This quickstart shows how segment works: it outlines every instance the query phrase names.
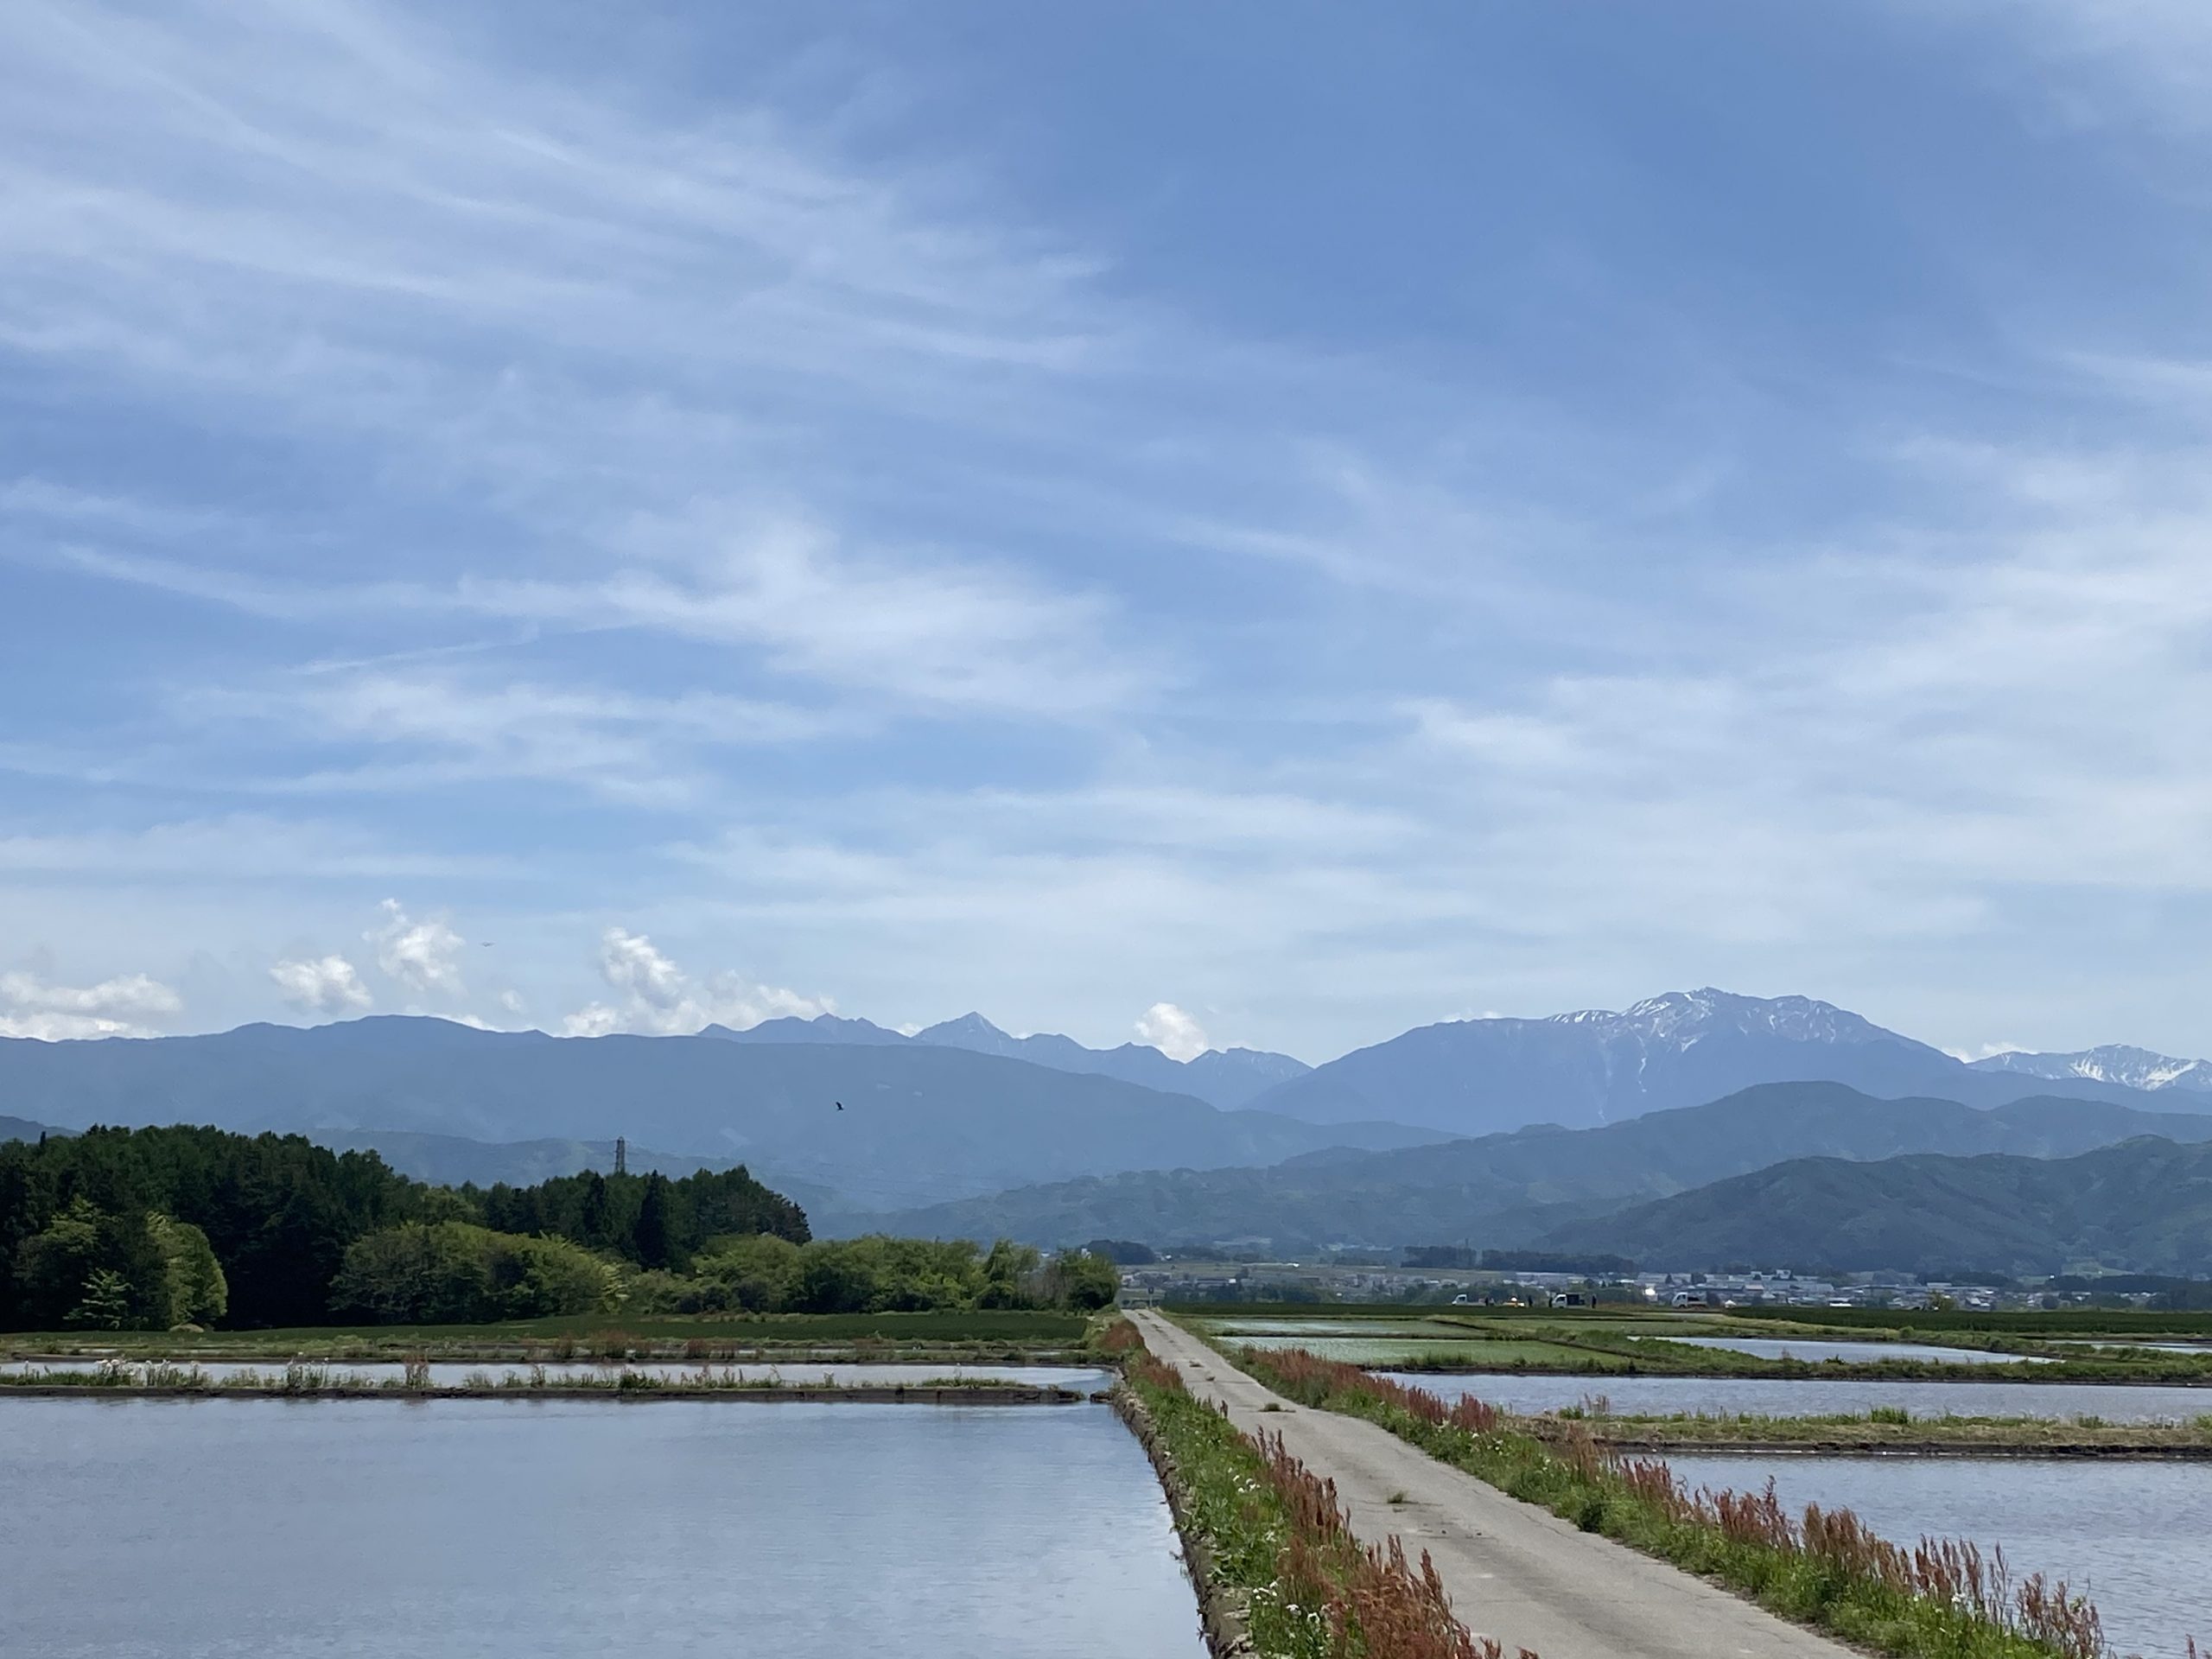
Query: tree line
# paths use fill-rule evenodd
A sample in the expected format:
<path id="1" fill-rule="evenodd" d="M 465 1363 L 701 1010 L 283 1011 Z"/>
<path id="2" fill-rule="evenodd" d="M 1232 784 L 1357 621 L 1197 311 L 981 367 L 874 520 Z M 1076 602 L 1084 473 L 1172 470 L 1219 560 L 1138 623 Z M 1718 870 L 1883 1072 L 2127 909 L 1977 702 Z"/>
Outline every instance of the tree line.
<path id="1" fill-rule="evenodd" d="M 263 1328 L 348 1323 L 457 1323 L 589 1313 L 625 1306 L 644 1312 L 870 1312 L 906 1308 L 1103 1306 L 1117 1284 L 1110 1264 L 1074 1253 L 1050 1260 L 1006 1243 L 989 1249 L 908 1240 L 812 1241 L 804 1210 L 739 1168 L 682 1177 L 586 1173 L 526 1186 L 440 1186 L 400 1176 L 373 1153 L 334 1153 L 302 1137 L 177 1126 L 0 1142 L 0 1330 L 163 1329 L 181 1325 Z"/>
<path id="2" fill-rule="evenodd" d="M 972 1242 L 872 1236 L 798 1244 L 772 1234 L 716 1240 L 694 1259 L 687 1274 L 644 1274 L 634 1281 L 632 1291 L 641 1311 L 689 1313 L 859 1313 L 1040 1307 L 1089 1311 L 1112 1304 L 1119 1292 L 1119 1272 L 1107 1258 L 1078 1249 L 1051 1255 L 1002 1239 L 985 1251 Z"/>

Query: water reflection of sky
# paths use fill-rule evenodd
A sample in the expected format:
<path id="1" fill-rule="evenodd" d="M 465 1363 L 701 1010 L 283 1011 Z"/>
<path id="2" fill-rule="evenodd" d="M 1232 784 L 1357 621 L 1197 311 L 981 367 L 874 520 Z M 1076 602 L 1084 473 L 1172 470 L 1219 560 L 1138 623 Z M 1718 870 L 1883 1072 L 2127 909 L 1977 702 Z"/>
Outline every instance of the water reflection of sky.
<path id="1" fill-rule="evenodd" d="M 1840 1360 L 1848 1363 L 1877 1363 L 1886 1358 L 1955 1363 L 2018 1363 L 2029 1356 L 1908 1343 L 1810 1340 L 1806 1339 L 1686 1336 L 1668 1338 L 1687 1346 L 1727 1350 L 1767 1359 L 1794 1358 L 1811 1363 Z"/>
<path id="2" fill-rule="evenodd" d="M 1669 1456 L 1675 1474 L 1691 1484 L 1757 1491 L 1772 1478 L 1785 1504 L 1851 1508 L 1885 1537 L 1910 1544 L 1925 1535 L 1971 1538 L 1986 1551 L 2000 1544 L 2016 1580 L 2038 1571 L 2065 1580 L 2098 1604 L 2110 1643 L 2120 1651 L 2155 1659 L 2179 1659 L 2187 1635 L 2212 1632 L 2212 1573 L 2207 1571 L 2206 1540 L 2212 1537 L 2212 1471 L 2201 1465 L 2131 1461 L 2097 1463 L 1951 1459 L 1860 1459 Z"/>
<path id="3" fill-rule="evenodd" d="M 2066 1419 L 2088 1414 L 2114 1422 L 2188 1421 L 2212 1412 L 2212 1388 L 1995 1382 L 1929 1382 L 1824 1379 L 1707 1378 L 1648 1376 L 1622 1376 L 1520 1373 L 1475 1376 L 1397 1373 L 1395 1379 L 1451 1401 L 1469 1394 L 1512 1411 L 1530 1414 L 1552 1411 L 1602 1395 L 1618 1414 L 1708 1414 L 1788 1416 L 1863 1414 L 1876 1407 L 1899 1406 L 1916 1416 L 2022 1416 Z"/>
<path id="4" fill-rule="evenodd" d="M 1135 1439 L 1104 1407 L 1033 1411 L 861 1404 L 747 1407 L 677 1401 L 633 1410 L 588 1401 L 428 1400 L 417 1402 L 38 1398 L 0 1405 L 0 1462 L 9 1485 L 0 1519 L 7 1659 L 162 1655 L 166 1659 L 377 1659 L 393 1654 L 467 1654 L 480 1659 L 601 1659 L 608 1654 L 760 1654 L 783 1659 L 972 1659 L 978 1655 L 1053 1655 L 1058 1659 L 1205 1659 L 1197 1615 L 1159 1483 Z"/>

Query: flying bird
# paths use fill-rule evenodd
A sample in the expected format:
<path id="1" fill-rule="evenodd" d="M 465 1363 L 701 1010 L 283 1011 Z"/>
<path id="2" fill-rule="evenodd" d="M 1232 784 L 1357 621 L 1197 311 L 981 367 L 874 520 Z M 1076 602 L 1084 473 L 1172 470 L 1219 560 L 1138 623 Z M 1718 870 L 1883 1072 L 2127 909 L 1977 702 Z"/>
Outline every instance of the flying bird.
<path id="1" fill-rule="evenodd" d="M 832 1103 L 834 1103 L 837 1110 L 842 1112 L 844 1109 L 841 1102 L 836 1102 Z"/>

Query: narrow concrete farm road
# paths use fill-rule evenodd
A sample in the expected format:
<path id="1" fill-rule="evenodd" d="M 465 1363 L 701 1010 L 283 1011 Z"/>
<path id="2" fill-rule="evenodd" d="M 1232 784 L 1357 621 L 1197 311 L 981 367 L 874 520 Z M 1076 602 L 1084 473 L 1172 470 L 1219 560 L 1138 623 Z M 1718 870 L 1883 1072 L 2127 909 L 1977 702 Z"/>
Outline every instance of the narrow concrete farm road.
<path id="1" fill-rule="evenodd" d="M 1714 1656 L 1751 1656 L 1755 1659 L 1850 1659 L 1855 1650 L 1776 1618 L 1731 1592 L 1565 1522 L 1427 1455 L 1373 1424 L 1286 1402 L 1156 1313 L 1132 1313 L 1154 1354 L 1175 1368 L 1194 1395 L 1225 1404 L 1236 1428 L 1281 1433 L 1287 1449 L 1319 1475 L 1333 1481 L 1357 1537 L 1373 1545 L 1396 1533 L 1411 1559 L 1428 1551 L 1463 1623 L 1502 1643 L 1508 1656 L 1525 1647 L 1545 1659 L 1714 1659 Z"/>

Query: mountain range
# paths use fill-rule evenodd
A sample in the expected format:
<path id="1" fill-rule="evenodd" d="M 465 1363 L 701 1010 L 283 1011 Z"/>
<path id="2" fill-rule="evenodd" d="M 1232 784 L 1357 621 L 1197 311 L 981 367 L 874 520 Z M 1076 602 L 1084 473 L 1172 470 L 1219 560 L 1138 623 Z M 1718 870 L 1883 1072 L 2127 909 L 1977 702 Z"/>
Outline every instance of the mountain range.
<path id="1" fill-rule="evenodd" d="M 1533 1019 L 1489 1017 L 1427 1025 L 1313 1068 L 1287 1056 L 1242 1049 L 1211 1051 L 1183 1063 L 1139 1044 L 1095 1051 L 1057 1034 L 1014 1038 L 976 1013 L 906 1035 L 865 1020 L 830 1015 L 771 1020 L 741 1033 L 710 1027 L 707 1033 L 747 1043 L 950 1046 L 1123 1081 L 1319 1123 L 1385 1120 L 1464 1136 L 1506 1132 L 1540 1122 L 1580 1128 L 1709 1101 L 1765 1081 L 1834 1080 L 1878 1096 L 1929 1096 L 1978 1106 L 2001 1104 L 2063 1082 L 2068 1095 L 2119 1101 L 2171 1088 L 2176 1109 L 2212 1109 L 2212 1066 L 2114 1046 L 2071 1054 L 2010 1053 L 1971 1064 L 1824 1001 L 1797 995 L 1763 1000 L 1708 988 L 1664 994 L 1618 1011 L 1589 1010 Z"/>
<path id="2" fill-rule="evenodd" d="M 1752 1263 L 1838 1272 L 1894 1268 L 1928 1274 L 1967 1270 L 2046 1274 L 2083 1265 L 2191 1277 L 2212 1273 L 2212 1146 L 2144 1137 L 2069 1158 L 1914 1155 L 1868 1163 L 1823 1157 L 1789 1160 L 1596 1220 L 1573 1223 L 1547 1232 L 1536 1242 L 1546 1249 L 1612 1252 L 1694 1269 Z"/>
<path id="3" fill-rule="evenodd" d="M 2201 1276 L 2212 1273 L 2212 1116 L 2147 1114 L 2101 1103 L 2039 1097 L 1983 1112 L 1937 1100 L 1876 1101 L 1836 1085 L 1779 1084 L 1711 1103 L 1586 1132 L 1541 1128 L 1405 1155 L 1309 1154 L 1278 1169 L 1121 1177 L 1033 1191 L 1059 1196 L 1054 1226 L 1028 1233 L 1046 1243 L 1109 1235 L 1177 1238 L 1195 1213 L 1221 1213 L 1226 1185 L 1267 1206 L 1254 1216 L 1308 1231 L 1275 1239 L 1298 1247 L 1323 1236 L 1296 1218 L 1301 1199 L 1315 1215 L 1362 1215 L 1436 1241 L 1525 1246 L 1568 1255 L 1610 1254 L 1679 1270 L 1755 1266 L 1840 1272 L 1888 1268 L 1933 1275 L 1968 1271 L 2032 1274 L 2094 1268 Z M 439 1182 L 531 1181 L 611 1163 L 612 1145 L 558 1140 L 492 1145 L 425 1134 L 322 1131 L 315 1137 L 340 1149 L 373 1148 L 402 1172 Z M 1646 1202 L 1622 1201 L 1623 1190 L 1657 1185 L 1731 1158 L 1761 1166 Z M 972 1207 L 988 1236 L 1025 1194 L 938 1210 L 940 1218 Z M 630 1167 L 683 1173 L 698 1162 L 631 1147 Z M 0 1116 L 0 1140 L 37 1138 L 44 1125 Z M 1164 1178 L 1167 1204 L 1140 1212 L 1132 1198 Z M 1846 1154 L 1767 1158 L 1785 1147 L 1846 1147 Z M 887 1219 L 906 1230 L 927 1231 L 931 1212 Z M 793 1183 L 804 1203 L 835 1202 L 835 1197 Z M 1296 1172 L 1315 1188 L 1287 1193 L 1281 1178 Z M 1931 1144 L 1955 1149 L 1885 1156 L 1898 1147 Z M 1428 1169 L 1431 1157 L 1455 1151 L 1457 1168 Z M 2113 1135 L 2125 1138 L 2085 1153 L 2075 1148 Z M 2189 1146 L 2139 1130 L 2191 1136 Z"/>
<path id="4" fill-rule="evenodd" d="M 1763 1000 L 1708 988 L 1544 1019 L 1476 1019 L 1426 1027 L 1310 1069 L 1288 1056 L 1231 1048 L 1180 1061 L 1137 1044 L 1096 1050 L 1052 1034 L 1015 1037 L 975 1014 L 911 1033 L 831 1015 L 677 1037 L 567 1038 L 480 1031 L 432 1019 L 383 1016 L 308 1029 L 261 1026 L 211 1036 L 50 1043 L 0 1039 L 0 1109 L 31 1123 L 195 1122 L 305 1131 L 337 1145 L 376 1147 L 399 1167 L 434 1179 L 524 1180 L 602 1160 L 614 1135 L 659 1150 L 633 1154 L 639 1167 L 744 1162 L 801 1198 L 827 1231 L 887 1224 L 1061 1241 L 1121 1235 L 1160 1242 L 1250 1236 L 1393 1243 L 1518 1242 L 1535 1230 L 1809 1154 L 1871 1160 L 1903 1153 L 2063 1155 L 2143 1132 L 2194 1141 L 2212 1131 L 2204 1065 L 2124 1048 L 1999 1057 L 1971 1065 L 1830 1004 L 1799 995 Z M 2066 1120 L 2037 1140 L 2021 1127 L 2035 1111 Z M 1715 1103 L 1728 1109 L 1695 1120 L 1672 1115 Z"/>
<path id="5" fill-rule="evenodd" d="M 1167 1093 L 1187 1094 L 1226 1109 L 1242 1106 L 1274 1085 L 1303 1075 L 1313 1068 L 1290 1056 L 1238 1047 L 1206 1051 L 1187 1061 L 1177 1061 L 1156 1048 L 1128 1042 L 1109 1050 L 1092 1049 L 1057 1033 L 1013 1037 L 979 1014 L 973 1013 L 907 1034 L 868 1021 L 825 1014 L 810 1019 L 784 1016 L 741 1031 L 710 1025 L 700 1034 L 747 1043 L 806 1044 L 826 1043 L 888 1046 L 907 1044 L 953 1048 L 1035 1064 L 1062 1071 L 1105 1076 Z"/>
<path id="6" fill-rule="evenodd" d="M 2129 1046 L 2112 1045 L 2073 1052 L 2052 1053 L 2008 1052 L 1973 1062 L 1970 1069 L 2062 1081 L 2090 1080 L 2148 1092 L 2169 1089 L 2212 1095 L 2212 1063 L 2201 1059 L 2179 1059 Z"/>
<path id="7" fill-rule="evenodd" d="M 1616 1124 L 1575 1131 L 1545 1126 L 1396 1151 L 1296 1157 L 1270 1168 L 1133 1172 L 1034 1186 L 877 1217 L 821 1217 L 830 1230 L 873 1227 L 936 1236 L 1011 1236 L 1050 1246 L 1114 1236 L 1155 1243 L 1254 1242 L 1281 1250 L 1333 1243 L 1525 1245 L 1568 1218 L 1600 1214 L 1795 1159 L 1820 1156 L 1871 1161 L 1907 1154 L 2005 1154 L 2030 1158 L 2063 1157 L 2143 1135 L 2212 1141 L 2212 1115 L 2156 1113 L 2107 1102 L 2036 1096 L 1981 1110 L 1938 1098 L 1877 1099 L 1839 1084 L 1764 1084 L 1707 1104 L 1648 1114 Z"/>
<path id="8" fill-rule="evenodd" d="M 1975 1066 L 1827 1003 L 1798 995 L 1762 1000 L 1709 988 L 1655 996 L 1620 1012 L 1592 1010 L 1536 1019 L 1484 1018 L 1427 1026 L 1338 1058 L 1253 1097 L 1255 1108 L 1311 1121 L 1381 1116 L 1464 1135 L 1488 1135 L 1547 1121 L 1567 1128 L 1595 1127 L 1652 1111 L 1708 1102 L 1761 1082 L 1834 1080 L 1878 1096 L 1926 1095 L 1983 1107 L 2047 1090 L 2047 1080 L 2063 1079 L 2069 1095 L 2120 1101 L 2158 1087 L 2168 1072 L 2146 1065 L 2135 1084 L 2078 1070 L 2037 1070 L 2031 1062 L 2079 1057 L 2006 1056 L 2014 1065 Z M 2177 1109 L 2212 1109 L 2212 1096 L 2180 1090 Z"/>
<path id="9" fill-rule="evenodd" d="M 1437 1134 L 1386 1123 L 1322 1125 L 1253 1110 L 1224 1111 L 1194 1097 L 956 1048 L 919 1044 L 734 1042 L 709 1037 L 555 1038 L 538 1033 L 491 1033 L 437 1020 L 385 1016 L 310 1028 L 255 1025 L 218 1035 L 60 1042 L 0 1039 L 0 1109 L 59 1127 L 184 1122 L 376 1141 L 396 1132 L 495 1142 L 569 1140 L 606 1144 L 617 1135 L 705 1163 L 743 1160 L 762 1178 L 849 1210 L 903 1207 L 1034 1181 L 1135 1167 L 1264 1164 L 1328 1147 L 1405 1147 Z"/>

